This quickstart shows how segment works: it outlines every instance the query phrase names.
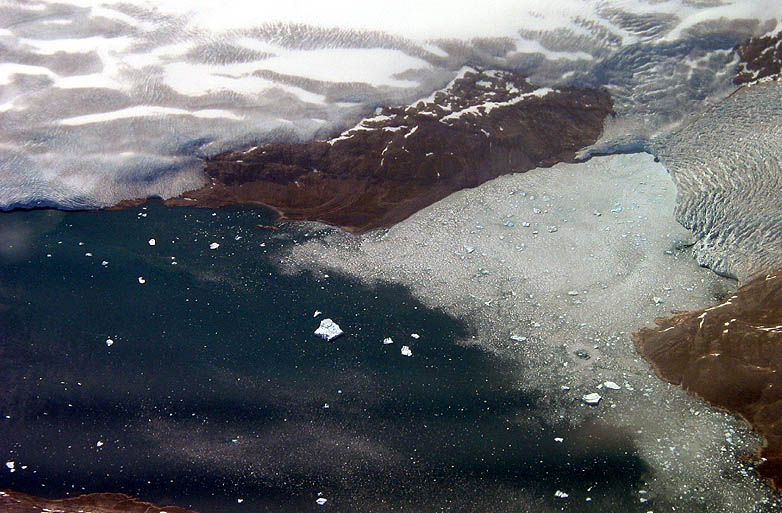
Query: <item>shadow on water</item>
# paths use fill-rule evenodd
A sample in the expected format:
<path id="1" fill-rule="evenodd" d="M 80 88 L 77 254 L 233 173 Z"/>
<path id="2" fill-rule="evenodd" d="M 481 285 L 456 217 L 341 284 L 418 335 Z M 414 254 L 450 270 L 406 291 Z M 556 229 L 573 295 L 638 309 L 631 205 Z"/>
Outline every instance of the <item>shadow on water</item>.
<path id="1" fill-rule="evenodd" d="M 303 268 L 293 275 L 278 272 L 287 246 L 318 234 L 305 226 L 290 226 L 278 232 L 254 228 L 271 218 L 263 211 L 236 208 L 217 211 L 166 208 L 154 201 L 147 208 L 113 212 L 19 212 L 3 215 L 2 226 L 15 226 L 20 248 L 0 266 L 0 381 L 2 387 L 0 433 L 0 456 L 28 469 L 0 473 L 0 487 L 51 496 L 97 491 L 120 491 L 158 502 L 172 502 L 206 511 L 306 511 L 320 508 L 313 501 L 323 492 L 334 511 L 431 510 L 472 511 L 490 507 L 495 511 L 564 505 L 553 491 L 567 488 L 581 511 L 593 511 L 585 496 L 603 494 L 624 511 L 640 511 L 633 491 L 645 469 L 628 434 L 597 423 L 573 428 L 547 425 L 540 414 L 539 396 L 519 384 L 519 370 L 506 361 L 456 342 L 471 335 L 464 322 L 420 304 L 405 288 L 390 282 L 369 286 L 345 275 L 322 275 Z M 331 343 L 312 335 L 324 316 L 334 319 L 347 333 Z M 400 355 L 401 345 L 411 346 L 413 357 Z"/>

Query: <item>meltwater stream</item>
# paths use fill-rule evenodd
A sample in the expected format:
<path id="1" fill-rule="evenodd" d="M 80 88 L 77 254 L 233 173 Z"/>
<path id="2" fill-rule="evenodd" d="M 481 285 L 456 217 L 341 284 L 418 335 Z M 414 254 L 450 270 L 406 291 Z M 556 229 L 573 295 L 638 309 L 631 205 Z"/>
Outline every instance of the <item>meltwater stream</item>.
<path id="1" fill-rule="evenodd" d="M 99 491 L 125 492 L 160 504 L 173 503 L 206 513 L 220 511 L 316 511 L 318 497 L 326 498 L 328 511 L 552 510 L 564 505 L 556 490 L 567 490 L 580 511 L 649 511 L 637 498 L 644 467 L 627 432 L 596 422 L 575 428 L 543 422 L 536 391 L 523 388 L 521 371 L 511 363 L 459 343 L 471 336 L 469 328 L 444 312 L 430 310 L 393 282 L 370 287 L 348 276 L 281 272 L 278 266 L 287 246 L 320 235 L 309 225 L 292 225 L 277 231 L 260 228 L 270 217 L 257 210 L 168 209 L 154 202 L 145 208 L 113 212 L 28 211 L 3 215 L 0 269 L 0 389 L 0 455 L 15 462 L 16 472 L 0 471 L 0 487 L 52 497 Z M 334 319 L 347 334 L 327 343 L 312 333 L 325 316 Z M 411 347 L 412 357 L 401 355 L 402 344 Z"/>

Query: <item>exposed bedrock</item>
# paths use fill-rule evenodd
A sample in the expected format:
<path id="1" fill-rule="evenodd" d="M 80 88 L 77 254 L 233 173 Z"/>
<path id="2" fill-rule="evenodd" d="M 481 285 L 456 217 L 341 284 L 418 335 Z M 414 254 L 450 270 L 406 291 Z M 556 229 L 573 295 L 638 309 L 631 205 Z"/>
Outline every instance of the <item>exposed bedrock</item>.
<path id="1" fill-rule="evenodd" d="M 447 87 L 410 106 L 378 108 L 375 115 L 330 140 L 291 144 L 269 144 L 242 151 L 218 155 L 207 162 L 206 171 L 211 183 L 203 188 L 166 201 L 167 205 L 214 207 L 231 204 L 261 204 L 273 208 L 285 219 L 319 221 L 357 232 L 389 226 L 458 190 L 475 186 L 500 175 L 573 160 L 578 150 L 595 142 L 601 134 L 604 120 L 613 110 L 610 95 L 602 89 L 535 88 L 521 74 L 509 72 L 465 70 Z"/>
<path id="2" fill-rule="evenodd" d="M 658 328 L 644 329 L 634 335 L 635 345 L 639 353 L 652 363 L 657 373 L 662 379 L 678 385 L 714 405 L 738 413 L 764 437 L 765 443 L 759 451 L 760 463 L 756 468 L 778 491 L 782 486 L 782 268 L 771 274 L 761 276 L 744 286 L 721 303 L 701 311 L 681 312 L 671 318 L 657 320 Z"/>
<path id="3" fill-rule="evenodd" d="M 750 38 L 744 43 L 735 48 L 740 60 L 733 83 L 744 84 L 768 77 L 778 76 L 782 70 L 782 31 L 774 35 L 767 35 Z"/>
<path id="4" fill-rule="evenodd" d="M 25 494 L 14 491 L 6 490 L 0 492 L 0 510 L 4 513 L 39 513 L 43 511 L 50 511 L 62 513 L 166 513 L 196 513 L 191 510 L 175 506 L 168 506 L 162 507 L 119 493 L 94 493 L 63 499 L 48 499 Z"/>

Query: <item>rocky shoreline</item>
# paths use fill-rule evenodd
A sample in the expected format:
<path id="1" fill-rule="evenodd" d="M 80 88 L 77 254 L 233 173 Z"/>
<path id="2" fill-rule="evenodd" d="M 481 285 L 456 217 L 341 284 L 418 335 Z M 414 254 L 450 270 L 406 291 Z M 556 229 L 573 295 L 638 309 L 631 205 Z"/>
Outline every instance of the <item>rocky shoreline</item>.
<path id="1" fill-rule="evenodd" d="M 677 313 L 674 317 L 657 319 L 658 328 L 644 328 L 634 335 L 635 346 L 639 354 L 650 362 L 661 379 L 680 386 L 713 405 L 740 414 L 764 439 L 764 444 L 759 449 L 757 470 L 778 491 L 782 485 L 782 377 L 782 270 L 758 278 L 745 285 L 724 301 L 704 310 Z"/>
<path id="2" fill-rule="evenodd" d="M 197 513 L 191 510 L 176 506 L 158 506 L 121 493 L 94 493 L 61 499 L 48 499 L 9 490 L 0 491 L 0 511 L 7 513 L 38 513 L 47 512 L 72 513 Z"/>
<path id="3" fill-rule="evenodd" d="M 477 186 L 500 175 L 574 161 L 577 151 L 595 142 L 601 135 L 605 118 L 613 113 L 610 94 L 603 89 L 535 88 L 521 73 L 464 69 L 448 86 L 409 106 L 378 108 L 374 116 L 365 119 L 356 126 L 329 140 L 290 144 L 274 143 L 219 155 L 206 162 L 206 173 L 210 182 L 207 186 L 166 201 L 167 205 L 213 208 L 233 204 L 257 204 L 273 208 L 283 219 L 319 221 L 356 233 L 390 226 L 458 190 Z"/>

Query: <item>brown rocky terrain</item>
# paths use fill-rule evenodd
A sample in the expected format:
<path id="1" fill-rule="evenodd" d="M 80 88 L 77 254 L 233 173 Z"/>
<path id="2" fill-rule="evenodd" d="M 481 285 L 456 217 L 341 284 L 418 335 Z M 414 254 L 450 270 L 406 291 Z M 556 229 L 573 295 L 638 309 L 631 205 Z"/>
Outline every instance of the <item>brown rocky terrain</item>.
<path id="1" fill-rule="evenodd" d="M 782 70 L 782 32 L 774 36 L 761 36 L 750 38 L 743 44 L 735 48 L 741 61 L 737 67 L 734 83 L 744 84 L 768 77 L 778 76 Z"/>
<path id="2" fill-rule="evenodd" d="M 120 493 L 94 493 L 63 499 L 47 499 L 8 490 L 0 491 L 0 510 L 4 513 L 37 513 L 46 512 L 69 513 L 195 513 L 194 511 L 175 506 L 158 506 Z"/>
<path id="3" fill-rule="evenodd" d="M 341 134 L 326 141 L 290 144 L 274 143 L 216 156 L 206 163 L 206 172 L 211 183 L 203 188 L 166 201 L 171 206 L 196 206 L 212 208 L 232 204 L 259 204 L 275 209 L 283 219 L 320 221 L 358 232 L 389 226 L 460 189 L 476 186 L 500 175 L 573 160 L 578 150 L 595 142 L 601 134 L 604 120 L 613 111 L 610 95 L 604 90 L 567 88 L 557 89 L 535 88 L 520 74 L 511 72 L 466 70 L 462 72 L 453 82 L 427 99 L 408 106 L 377 108 L 376 114 Z"/>
<path id="4" fill-rule="evenodd" d="M 658 328 L 640 330 L 634 337 L 637 351 L 653 365 L 659 377 L 682 387 L 712 404 L 739 414 L 761 434 L 765 441 L 759 452 L 760 462 L 756 470 L 777 489 L 782 488 L 782 269 L 774 273 L 757 278 L 744 286 L 721 303 L 702 311 L 676 313 L 674 317 L 657 320 Z"/>

